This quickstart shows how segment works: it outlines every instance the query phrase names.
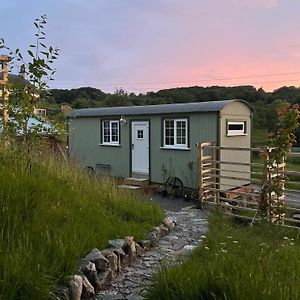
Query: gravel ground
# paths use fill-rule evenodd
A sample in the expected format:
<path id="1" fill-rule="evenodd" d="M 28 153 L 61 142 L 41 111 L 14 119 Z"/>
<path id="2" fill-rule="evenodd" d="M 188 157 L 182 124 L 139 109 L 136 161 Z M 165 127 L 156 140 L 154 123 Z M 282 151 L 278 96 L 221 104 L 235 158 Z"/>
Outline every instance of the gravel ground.
<path id="1" fill-rule="evenodd" d="M 162 263 L 172 264 L 176 261 L 180 260 L 189 255 L 195 248 L 201 244 L 202 240 L 208 229 L 208 225 L 203 211 L 189 207 L 181 208 L 191 203 L 178 199 L 168 199 L 159 197 L 155 197 L 155 201 L 162 201 L 165 208 L 168 204 L 173 211 L 169 210 L 165 210 L 167 216 L 174 220 L 176 224 L 175 228 L 166 236 L 160 239 L 158 246 L 136 258 L 132 266 L 124 269 L 113 281 L 107 290 L 101 291 L 97 296 L 97 300 L 140 300 L 144 299 L 145 288 L 152 284 L 152 275 L 161 268 Z"/>
<path id="2" fill-rule="evenodd" d="M 177 211 L 179 211 L 186 207 L 195 206 L 198 204 L 194 201 L 190 200 L 191 201 L 186 201 L 182 198 L 173 198 L 172 196 L 168 196 L 164 197 L 163 196 L 159 194 L 155 194 L 154 196 L 146 196 L 147 199 L 149 199 L 149 201 L 153 201 L 159 204 L 164 210 L 176 212 Z"/>

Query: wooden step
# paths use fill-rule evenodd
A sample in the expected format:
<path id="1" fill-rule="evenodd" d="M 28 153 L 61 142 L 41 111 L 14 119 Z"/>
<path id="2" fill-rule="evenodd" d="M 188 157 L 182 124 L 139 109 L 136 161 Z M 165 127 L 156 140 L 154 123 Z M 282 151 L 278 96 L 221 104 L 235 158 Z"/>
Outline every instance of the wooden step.
<path id="1" fill-rule="evenodd" d="M 124 181 L 124 185 L 128 185 L 142 187 L 140 188 L 144 189 L 149 185 L 149 181 L 148 179 L 144 179 L 131 177 L 129 178 L 125 178 Z"/>
<path id="2" fill-rule="evenodd" d="M 131 191 L 141 191 L 141 187 L 139 186 L 132 185 L 122 184 L 124 185 L 120 185 L 116 187 L 120 189 L 125 189 Z"/>

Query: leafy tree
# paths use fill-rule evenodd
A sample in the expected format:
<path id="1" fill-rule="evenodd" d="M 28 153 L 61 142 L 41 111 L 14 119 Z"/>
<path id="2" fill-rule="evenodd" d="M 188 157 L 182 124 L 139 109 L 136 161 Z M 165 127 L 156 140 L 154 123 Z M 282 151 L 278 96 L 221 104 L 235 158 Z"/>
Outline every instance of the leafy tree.
<path id="1" fill-rule="evenodd" d="M 121 88 L 122 89 L 118 89 L 112 94 L 107 95 L 107 96 L 103 102 L 103 105 L 106 106 L 128 106 L 132 105 L 132 103 L 129 97 L 128 93 Z"/>
<path id="2" fill-rule="evenodd" d="M 282 197 L 284 190 L 285 175 L 279 171 L 281 165 L 286 161 L 288 153 L 289 153 L 296 139 L 295 131 L 299 128 L 300 122 L 300 108 L 298 104 L 290 105 L 287 102 L 277 108 L 278 122 L 276 130 L 269 135 L 271 143 L 271 148 L 265 148 L 262 154 L 264 158 L 265 169 L 261 192 L 260 203 L 260 210 L 263 216 L 272 222 L 275 222 L 280 224 L 284 223 L 285 209 L 284 199 Z M 274 174 L 274 170 L 278 175 L 275 177 L 269 176 Z"/>
<path id="3" fill-rule="evenodd" d="M 20 64 L 18 72 L 26 77 L 25 85 L 13 83 L 10 83 L 8 87 L 9 93 L 10 113 L 16 122 L 11 122 L 12 128 L 22 131 L 26 140 L 28 137 L 28 122 L 30 117 L 33 113 L 36 106 L 40 103 L 42 96 L 47 95 L 48 88 L 48 83 L 53 80 L 53 76 L 56 71 L 53 65 L 59 54 L 59 49 L 51 46 L 47 46 L 45 42 L 46 39 L 45 28 L 47 21 L 46 15 L 43 15 L 39 18 L 35 19 L 34 24 L 36 28 L 35 38 L 35 42 L 30 45 L 25 55 L 19 48 L 13 51 L 5 43 L 3 38 L 0 39 L 0 49 L 6 49 L 9 53 L 12 59 L 10 66 L 11 72 L 17 68 L 17 64 Z"/>

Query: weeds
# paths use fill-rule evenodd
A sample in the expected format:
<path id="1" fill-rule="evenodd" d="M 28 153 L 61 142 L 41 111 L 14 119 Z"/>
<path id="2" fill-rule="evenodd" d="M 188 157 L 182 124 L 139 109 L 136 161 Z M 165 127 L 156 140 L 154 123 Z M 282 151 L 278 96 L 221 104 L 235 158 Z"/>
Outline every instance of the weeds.
<path id="1" fill-rule="evenodd" d="M 241 299 L 245 300 L 264 299 L 300 299 L 299 277 L 300 273 L 300 234 L 299 230 L 293 230 L 270 224 L 261 224 L 253 226 L 237 226 L 229 218 L 214 215 L 209 217 L 209 232 L 207 236 L 202 238 L 203 244 L 197 248 L 187 261 L 172 268 L 165 268 L 155 277 L 155 285 L 148 290 L 147 299 L 154 299 L 229 299 L 234 300 Z"/>
<path id="2" fill-rule="evenodd" d="M 94 247 L 102 248 L 106 246 L 109 239 L 132 235 L 138 238 L 142 238 L 145 232 L 154 225 L 159 223 L 163 217 L 160 208 L 154 204 L 150 204 L 127 193 L 119 193 L 112 181 L 92 178 L 74 168 L 51 159 L 43 159 L 18 149 L 6 149 L 0 148 L 0 299 L 48 299 L 50 290 L 57 284 L 65 281 L 67 276 L 75 272 L 78 260 Z"/>

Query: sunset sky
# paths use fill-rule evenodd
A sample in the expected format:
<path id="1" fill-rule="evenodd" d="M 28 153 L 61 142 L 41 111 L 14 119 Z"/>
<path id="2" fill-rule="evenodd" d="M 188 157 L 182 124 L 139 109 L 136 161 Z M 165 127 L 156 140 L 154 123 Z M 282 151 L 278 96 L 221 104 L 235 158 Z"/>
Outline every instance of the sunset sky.
<path id="1" fill-rule="evenodd" d="M 93 86 L 109 93 L 118 88 L 122 88 L 129 92 L 141 92 L 154 91 L 165 88 L 200 85 L 204 86 L 221 85 L 225 86 L 252 85 L 270 91 L 284 85 L 300 86 L 300 0 L 118 0 L 1 0 L 1 24 L 0 35 L 11 48 L 26 49 L 34 39 L 34 19 L 45 13 L 49 19 L 46 30 L 48 44 L 59 47 L 62 51 L 56 64 L 57 72 L 52 87 L 59 88 L 75 88 L 83 86 Z"/>

